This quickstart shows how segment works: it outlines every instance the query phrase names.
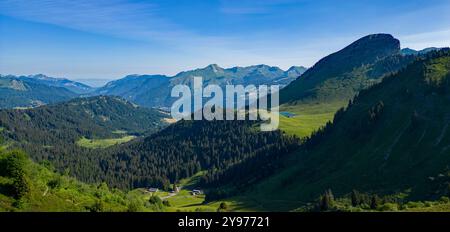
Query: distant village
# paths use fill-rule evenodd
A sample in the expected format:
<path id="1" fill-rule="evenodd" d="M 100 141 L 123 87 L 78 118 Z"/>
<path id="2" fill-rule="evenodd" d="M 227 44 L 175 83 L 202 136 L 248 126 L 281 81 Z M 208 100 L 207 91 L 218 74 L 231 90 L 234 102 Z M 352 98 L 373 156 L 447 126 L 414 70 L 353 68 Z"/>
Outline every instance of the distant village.
<path id="1" fill-rule="evenodd" d="M 203 195 L 204 193 L 204 191 L 200 189 L 194 189 L 190 191 L 190 194 L 194 196 L 199 195 Z M 177 186 L 176 185 L 174 189 L 170 191 L 171 194 L 175 194 L 180 192 L 181 191 L 181 187 Z M 156 193 L 160 191 L 159 188 L 155 188 L 151 187 L 146 190 L 150 193 Z"/>

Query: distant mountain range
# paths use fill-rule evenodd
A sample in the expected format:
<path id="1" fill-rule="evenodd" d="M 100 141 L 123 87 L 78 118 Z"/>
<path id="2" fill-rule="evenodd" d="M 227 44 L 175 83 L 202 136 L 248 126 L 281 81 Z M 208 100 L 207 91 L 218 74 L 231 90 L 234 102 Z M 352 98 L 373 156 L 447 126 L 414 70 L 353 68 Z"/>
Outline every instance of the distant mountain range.
<path id="1" fill-rule="evenodd" d="M 234 85 L 240 84 L 243 85 L 260 85 L 265 84 L 270 85 L 277 84 L 283 87 L 287 85 L 305 72 L 307 68 L 294 66 L 284 72 L 281 68 L 264 65 L 260 65 L 245 67 L 237 67 L 225 69 L 220 67 L 215 63 L 204 68 L 182 72 L 172 77 L 161 75 L 131 75 L 119 80 L 110 82 L 103 87 L 96 90 L 93 94 L 102 95 L 110 95 L 119 96 L 143 106 L 152 107 L 170 107 L 172 103 L 175 99 L 170 96 L 171 88 L 178 84 L 192 85 L 193 77 L 198 76 L 203 78 L 204 85 L 212 84 L 216 84 L 222 87 L 229 84 Z"/>
<path id="2" fill-rule="evenodd" d="M 35 75 L 22 76 L 6 75 L 0 75 L 0 78 L 5 79 L 13 79 L 25 82 L 26 83 L 31 83 L 42 84 L 46 85 L 50 87 L 55 87 L 64 88 L 73 92 L 77 94 L 85 94 L 90 92 L 93 91 L 93 88 L 85 84 L 83 84 L 79 82 L 73 81 L 63 78 L 57 78 L 51 77 L 41 74 L 37 74 Z"/>
<path id="3" fill-rule="evenodd" d="M 90 87 L 78 83 L 63 79 L 50 78 L 42 75 L 30 76 L 15 76 L 9 75 L 7 76 L 0 76 L 0 108 L 30 107 L 34 107 L 51 103 L 65 101 L 78 96 L 80 94 L 73 91 L 83 92 L 90 88 Z"/>
<path id="4" fill-rule="evenodd" d="M 382 76 L 397 71 L 413 60 L 415 56 L 441 49 L 432 47 L 418 51 L 408 48 L 400 49 L 399 41 L 389 35 L 383 34 L 378 34 L 364 37 L 340 51 L 322 59 L 310 70 L 302 66 L 293 66 L 287 70 L 283 70 L 277 67 L 265 65 L 257 65 L 245 67 L 222 68 L 216 64 L 212 64 L 204 68 L 181 72 L 174 76 L 156 75 L 130 75 L 118 80 L 111 81 L 101 87 L 95 88 L 85 84 L 63 78 L 54 78 L 41 74 L 24 76 L 0 75 L 0 108 L 31 107 L 64 101 L 81 96 L 95 96 L 99 95 L 118 96 L 137 104 L 148 107 L 169 108 L 175 99 L 170 96 L 170 92 L 173 86 L 180 84 L 191 85 L 194 76 L 202 76 L 205 84 L 216 84 L 222 87 L 228 84 L 257 85 L 265 84 L 269 85 L 278 84 L 283 88 L 293 82 L 290 86 L 281 92 L 281 102 L 303 101 L 307 102 L 328 99 L 345 102 L 360 90 L 380 81 Z M 93 83 L 98 85 L 99 81 L 95 79 Z M 303 79 L 298 77 L 303 75 Z"/>
<path id="5" fill-rule="evenodd" d="M 284 87 L 301 75 L 306 71 L 306 67 L 294 66 L 285 71 L 279 68 L 265 65 L 258 65 L 246 67 L 237 67 L 226 69 L 222 68 L 215 64 L 211 64 L 205 68 L 182 72 L 172 77 L 161 75 L 130 75 L 118 80 L 112 81 L 99 88 L 94 88 L 84 84 L 66 79 L 49 77 L 41 74 L 26 76 L 14 76 L 12 75 L 0 76 L 0 108 L 31 107 L 64 101 L 81 96 L 95 96 L 99 95 L 118 96 L 137 104 L 148 107 L 154 107 L 169 108 L 175 99 L 170 97 L 170 92 L 173 86 L 180 84 L 185 84 L 190 85 L 194 76 L 199 76 L 203 77 L 205 85 L 210 84 L 216 84 L 222 87 L 228 84 L 257 85 L 266 84 L 270 85 L 274 84 L 278 84 Z"/>
<path id="6" fill-rule="evenodd" d="M 408 48 L 405 48 L 401 50 L 401 53 L 404 55 L 414 55 L 425 54 L 432 51 L 436 51 L 442 49 L 442 48 L 431 47 L 420 50 L 416 50 Z"/>

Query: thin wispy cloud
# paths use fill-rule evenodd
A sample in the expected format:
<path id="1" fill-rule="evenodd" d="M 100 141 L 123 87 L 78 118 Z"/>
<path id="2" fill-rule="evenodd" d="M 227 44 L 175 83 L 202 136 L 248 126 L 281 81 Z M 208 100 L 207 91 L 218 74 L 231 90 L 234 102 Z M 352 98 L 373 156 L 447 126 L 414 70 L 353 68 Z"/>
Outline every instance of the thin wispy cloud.
<path id="1" fill-rule="evenodd" d="M 449 47 L 450 45 L 450 29 L 446 30 L 443 30 L 427 32 L 422 33 L 399 36 L 402 42 L 403 47 L 409 47 L 415 49 L 423 49 L 429 47 Z"/>
<path id="2" fill-rule="evenodd" d="M 233 44 L 240 39 L 230 36 L 200 35 L 184 28 L 158 15 L 160 9 L 158 5 L 148 2 L 141 1 L 137 2 L 133 2 L 121 0 L 98 0 L 94 1 L 88 0 L 67 1 L 63 0 L 2 0 L 0 3 L 0 14 L 29 21 L 54 25 L 62 27 L 96 34 L 100 34 L 146 42 L 155 43 L 183 53 L 190 53 L 197 54 L 197 59 L 202 58 L 202 55 L 210 58 L 211 56 L 205 54 L 205 50 L 212 54 L 233 54 L 242 57 L 255 58 L 242 50 L 238 51 L 234 50 Z"/>
<path id="3" fill-rule="evenodd" d="M 232 35 L 226 36 L 202 35 L 178 25 L 163 17 L 159 16 L 160 10 L 159 6 L 150 2 L 138 1 L 140 2 L 133 2 L 121 0 L 98 0 L 94 1 L 88 0 L 67 1 L 63 0 L 0 0 L 0 14 L 18 18 L 23 20 L 54 25 L 66 28 L 98 34 L 108 35 L 120 38 L 159 43 L 165 46 L 180 50 L 186 52 L 200 52 L 206 50 L 213 54 L 219 54 L 225 52 L 247 56 L 244 50 L 238 51 L 234 51 L 235 44 L 243 41 L 237 36 Z"/>
<path id="4" fill-rule="evenodd" d="M 169 41 L 173 38 L 179 36 L 193 36 L 183 29 L 163 18 L 157 15 L 158 10 L 158 6 L 154 4 L 146 2 L 133 2 L 118 0 L 99 0 L 95 1 L 87 0 L 68 1 L 62 0 L 4 0 L 0 2 L 0 13 L 9 16 L 35 22 L 50 24 L 72 29 L 94 33 L 101 34 L 111 35 L 119 37 L 143 40 Z"/>
<path id="5" fill-rule="evenodd" d="M 272 11 L 274 6 L 280 5 L 297 2 L 302 2 L 298 0 L 261 0 L 257 1 L 245 0 L 222 0 L 221 5 L 220 12 L 227 14 L 245 15 L 258 14 L 266 14 Z"/>
<path id="6" fill-rule="evenodd" d="M 355 40 L 368 34 L 383 32 L 390 33 L 402 40 L 402 45 L 417 49 L 430 46 L 448 46 L 450 25 L 446 12 L 450 9 L 450 2 L 442 0 L 412 0 L 400 3 L 387 0 L 372 1 L 346 0 L 336 5 L 334 0 L 217 0 L 213 1 L 195 0 L 185 1 L 173 0 L 0 0 L 0 30 L 8 36 L 0 37 L 0 68 L 3 72 L 20 74 L 43 73 L 80 78 L 95 77 L 117 78 L 128 73 L 158 73 L 171 75 L 183 70 L 205 66 L 211 63 L 217 63 L 224 67 L 253 65 L 262 63 L 279 66 L 285 69 L 293 65 L 311 66 L 320 58 L 340 49 Z"/>

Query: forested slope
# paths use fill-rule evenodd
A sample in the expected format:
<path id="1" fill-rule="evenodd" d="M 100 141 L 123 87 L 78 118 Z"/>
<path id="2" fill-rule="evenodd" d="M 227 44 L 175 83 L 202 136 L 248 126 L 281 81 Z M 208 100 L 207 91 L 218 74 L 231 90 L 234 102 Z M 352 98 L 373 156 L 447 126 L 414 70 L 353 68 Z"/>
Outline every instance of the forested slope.
<path id="1" fill-rule="evenodd" d="M 315 199 L 327 189 L 331 189 L 336 197 L 349 193 L 354 189 L 365 192 L 377 193 L 381 195 L 403 193 L 407 195 L 407 199 L 435 199 L 450 193 L 449 185 L 450 181 L 449 169 L 450 161 L 449 151 L 450 143 L 450 134 L 448 128 L 450 121 L 450 78 L 450 54 L 447 50 L 428 54 L 427 58 L 418 60 L 396 74 L 388 77 L 381 83 L 361 92 L 345 110 L 340 110 L 335 116 L 334 121 L 312 136 L 302 147 L 295 156 L 291 156 L 287 162 L 290 167 L 261 183 L 250 195 L 267 203 L 282 198 L 294 205 L 300 205 Z"/>

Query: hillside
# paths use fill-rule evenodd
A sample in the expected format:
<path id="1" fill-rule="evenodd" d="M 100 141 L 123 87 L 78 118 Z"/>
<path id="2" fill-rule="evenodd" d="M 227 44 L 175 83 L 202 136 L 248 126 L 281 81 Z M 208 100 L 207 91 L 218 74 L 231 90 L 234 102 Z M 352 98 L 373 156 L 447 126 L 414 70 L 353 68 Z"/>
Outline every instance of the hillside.
<path id="1" fill-rule="evenodd" d="M 104 151 L 98 151 L 102 172 L 101 178 L 113 186 L 124 188 L 135 188 L 153 186 L 167 188 L 169 184 L 177 182 L 181 179 L 190 177 L 201 171 L 206 171 L 207 173 L 202 180 L 201 186 L 224 185 L 235 181 L 239 182 L 250 181 L 267 176 L 274 171 L 258 172 L 257 170 L 262 167 L 276 167 L 271 163 L 298 147 L 298 140 L 284 135 L 279 131 L 269 132 L 259 132 L 257 123 L 250 121 L 234 121 L 180 121 L 150 136 L 124 145 L 113 147 Z M 229 172 L 234 172 L 234 175 L 228 176 Z M 235 175 L 238 170 L 240 175 Z"/>
<path id="2" fill-rule="evenodd" d="M 324 101 L 349 100 L 360 90 L 371 85 L 381 80 L 384 74 L 388 74 L 396 71 L 403 67 L 410 59 L 408 60 L 400 54 L 400 42 L 390 35 L 384 34 L 375 34 L 361 38 L 343 49 L 324 58 L 319 61 L 303 75 L 285 88 L 280 93 L 281 104 L 294 101 Z"/>
<path id="3" fill-rule="evenodd" d="M 86 184 L 64 174 L 58 174 L 48 162 L 43 162 L 39 164 L 31 161 L 24 152 L 15 150 L 11 151 L 0 149 L 0 212 L 139 212 L 192 211 L 216 211 L 218 204 L 202 204 L 204 200 L 204 196 L 192 196 L 186 188 L 175 195 L 168 195 L 171 193 L 160 191 L 157 193 L 151 193 L 144 189 L 137 189 L 130 191 L 126 191 L 110 188 L 104 183 Z M 191 180 L 185 179 L 186 182 Z"/>
<path id="4" fill-rule="evenodd" d="M 62 102 L 68 100 L 77 96 L 74 92 L 60 87 L 54 87 L 43 84 L 22 80 L 12 77 L 4 76 L 0 76 L 0 109 L 7 108 L 19 108 L 34 107 L 50 103 Z"/>
<path id="5" fill-rule="evenodd" d="M 66 101 L 76 97 L 80 94 L 85 94 L 92 91 L 93 89 L 86 85 L 65 79 L 53 78 L 40 74 L 39 75 L 21 76 L 5 75 L 7 76 L 0 75 L 0 109 L 11 108 L 21 108 L 36 107 L 42 105 Z"/>
<path id="6" fill-rule="evenodd" d="M 101 97 L 81 98 L 75 99 L 68 102 L 42 106 L 37 108 L 21 110 L 0 110 L 0 133 L 12 147 L 17 147 L 26 151 L 33 160 L 40 162 L 46 160 L 50 161 L 62 173 L 66 168 L 70 168 L 75 176 L 80 172 L 95 173 L 99 168 L 96 162 L 81 163 L 80 158 L 89 153 L 97 153 L 91 148 L 99 148 L 125 142 L 131 138 L 148 135 L 165 126 L 163 119 L 167 115 L 155 110 L 139 107 L 119 98 L 100 96 Z M 91 182 L 97 180 L 98 174 L 90 177 Z M 71 167 L 67 162 L 71 162 Z"/>
<path id="7" fill-rule="evenodd" d="M 89 183 L 106 182 L 112 186 L 127 189 L 152 186 L 167 187 L 168 184 L 193 175 L 200 171 L 216 170 L 214 174 L 207 183 L 216 181 L 222 172 L 252 158 L 265 159 L 275 158 L 296 146 L 298 142 L 292 138 L 283 136 L 280 132 L 263 133 L 258 131 L 256 122 L 242 121 L 209 121 L 178 122 L 159 132 L 151 134 L 164 126 L 162 118 L 168 116 L 157 111 L 136 106 L 119 98 L 100 96 L 102 97 L 80 98 L 64 103 L 23 110 L 0 110 L 0 120 L 1 132 L 12 145 L 23 149 L 37 162 L 48 160 L 61 172 L 68 170 L 72 176 Z M 135 141 L 119 145 L 120 142 L 128 142 L 131 138 Z M 129 138 L 130 135 L 139 136 Z"/>
<path id="8" fill-rule="evenodd" d="M 265 84 L 278 84 L 283 87 L 305 72 L 306 68 L 294 66 L 286 71 L 284 71 L 277 67 L 273 67 L 265 65 L 260 65 L 245 67 L 237 67 L 225 69 L 213 64 L 201 69 L 197 69 L 189 71 L 185 71 L 171 77 L 160 75 L 131 75 L 119 80 L 110 82 L 103 87 L 98 89 L 94 94 L 119 96 L 140 105 L 150 107 L 156 107 L 169 108 L 176 99 L 171 97 L 170 94 L 172 87 L 178 84 L 182 84 L 191 85 L 194 76 L 198 76 L 203 77 L 204 85 L 212 84 L 216 84 L 222 87 L 228 84 L 237 85 L 237 84 L 248 85 L 252 84 L 256 85 Z"/>
<path id="9" fill-rule="evenodd" d="M 101 97 L 79 98 L 67 102 L 42 106 L 37 108 L 18 110 L 0 110 L 0 124 L 4 129 L 3 133 L 5 137 L 18 141 L 26 141 L 27 143 L 49 145 L 63 141 L 67 143 L 72 143 L 82 137 L 86 137 L 91 139 L 98 138 L 118 137 L 121 134 L 128 134 L 141 135 L 152 130 L 156 130 L 164 124 L 162 120 L 165 114 L 149 109 L 136 106 L 122 99 L 115 97 L 99 96 Z"/>
<path id="10" fill-rule="evenodd" d="M 449 105 L 450 101 L 449 89 L 450 85 L 450 54 L 448 50 L 430 54 L 428 58 L 418 60 L 396 74 L 385 78 L 381 83 L 361 92 L 345 110 L 341 110 L 336 114 L 333 122 L 312 136 L 295 155 L 291 156 L 286 162 L 289 167 L 261 183 L 245 196 L 264 206 L 266 210 L 291 210 L 315 199 L 327 189 L 332 189 L 335 196 L 342 196 L 349 193 L 354 189 L 364 192 L 375 193 L 382 195 L 403 193 L 407 200 L 432 200 L 450 193 L 448 188 L 450 181 L 449 171 L 450 157 L 447 152 L 450 145 L 450 134 L 448 130 L 450 111 Z"/>
<path id="11" fill-rule="evenodd" d="M 282 116 L 281 121 L 280 128 L 290 134 L 294 134 L 301 137 L 309 136 L 312 132 L 318 129 L 332 119 L 334 114 L 338 109 L 347 105 L 349 101 L 360 91 L 373 85 L 380 82 L 386 76 L 396 72 L 412 62 L 418 56 L 422 56 L 427 53 L 403 55 L 400 49 L 400 42 L 392 36 L 387 34 L 374 34 L 363 37 L 339 51 L 328 56 L 317 62 L 313 67 L 309 69 L 299 78 L 280 91 L 280 100 L 281 106 L 280 111 L 290 113 L 294 117 L 288 117 Z"/>
<path id="12" fill-rule="evenodd" d="M 193 196 L 190 192 L 196 183 L 195 177 L 181 180 L 178 185 L 182 190 L 175 193 L 167 191 L 150 192 L 144 188 L 127 191 L 111 188 L 105 183 L 85 184 L 66 174 L 60 174 L 56 172 L 49 162 L 36 163 L 28 159 L 27 155 L 23 152 L 15 150 L 11 151 L 0 149 L 0 212 L 216 212 L 222 202 L 204 203 L 205 194 Z M 242 206 L 229 203 L 234 210 L 242 210 Z"/>
<path id="13" fill-rule="evenodd" d="M 58 174 L 52 171 L 50 166 L 36 164 L 29 160 L 25 153 L 18 151 L 6 151 L 0 150 L 0 212 L 13 211 L 39 212 L 90 211 L 126 211 L 133 208 L 132 203 L 123 192 L 109 189 L 106 185 L 100 185 L 96 186 L 84 184 L 72 178 Z M 141 208 L 144 208 L 143 202 Z"/>

